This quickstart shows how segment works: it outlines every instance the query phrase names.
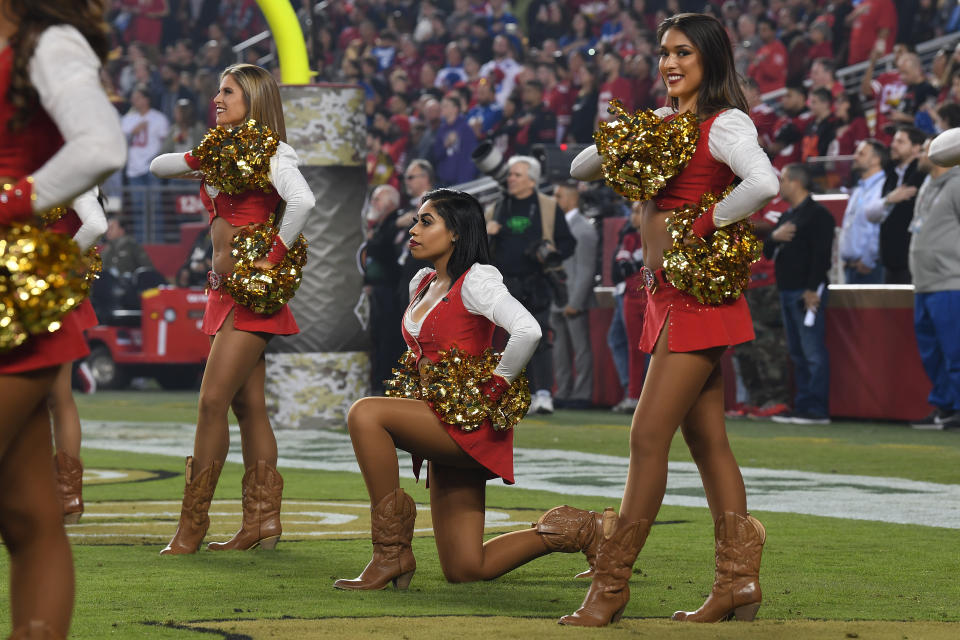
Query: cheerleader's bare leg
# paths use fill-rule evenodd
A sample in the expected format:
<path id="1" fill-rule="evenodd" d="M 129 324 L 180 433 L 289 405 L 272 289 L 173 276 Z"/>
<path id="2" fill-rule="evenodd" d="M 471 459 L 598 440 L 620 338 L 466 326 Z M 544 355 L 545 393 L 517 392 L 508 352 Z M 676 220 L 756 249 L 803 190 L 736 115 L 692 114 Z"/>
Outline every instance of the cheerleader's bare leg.
<path id="1" fill-rule="evenodd" d="M 238 330 L 233 327 L 233 312 L 231 311 L 220 330 L 213 338 L 201 385 L 194 453 L 186 462 L 184 494 L 177 531 L 167 547 L 161 551 L 162 556 L 194 553 L 199 547 L 209 527 L 209 508 L 229 446 L 228 411 L 236 396 L 261 361 L 267 340 L 259 334 Z"/>
<path id="2" fill-rule="evenodd" d="M 47 397 L 56 374 L 56 368 L 49 368 L 18 375 L 0 376 L 0 404 L 4 417 L 0 431 L 0 518 L 0 531 L 10 556 L 10 581 L 12 624 L 14 628 L 38 620 L 46 622 L 54 632 L 66 638 L 73 606 L 74 578 L 70 547 L 63 527 L 61 507 L 55 488 Z"/>
<path id="3" fill-rule="evenodd" d="M 412 499 L 399 488 L 399 467 L 396 454 L 397 447 L 430 462 L 431 511 L 440 561 L 446 578 L 453 583 L 493 579 L 535 558 L 553 551 L 570 552 L 584 550 L 587 531 L 592 541 L 594 514 L 561 506 L 547 513 L 537 527 L 500 536 L 484 543 L 483 538 L 486 471 L 452 439 L 431 409 L 422 401 L 391 398 L 365 398 L 354 404 L 348 416 L 348 425 L 355 452 L 371 499 L 371 526 L 375 555 L 358 579 L 336 581 L 335 586 L 344 589 L 379 589 L 391 584 L 404 589 L 416 566 L 410 547 L 416 513 Z"/>
<path id="4" fill-rule="evenodd" d="M 78 522 L 84 510 L 82 495 L 82 485 L 83 467 L 80 459 L 81 431 L 80 419 L 71 388 L 72 364 L 68 362 L 60 365 L 49 397 L 49 404 L 53 425 L 53 434 L 56 453 L 54 457 L 58 489 L 62 503 L 64 522 L 71 525 Z"/>

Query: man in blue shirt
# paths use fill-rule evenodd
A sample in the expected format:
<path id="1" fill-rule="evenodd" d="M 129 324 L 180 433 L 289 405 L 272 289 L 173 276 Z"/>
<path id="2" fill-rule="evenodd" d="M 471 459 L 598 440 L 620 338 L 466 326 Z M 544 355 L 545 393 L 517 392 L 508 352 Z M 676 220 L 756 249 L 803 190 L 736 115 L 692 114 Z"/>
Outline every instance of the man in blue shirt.
<path id="1" fill-rule="evenodd" d="M 886 147 L 876 139 L 868 139 L 860 143 L 855 150 L 853 167 L 861 172 L 861 177 L 850 196 L 844 215 L 839 248 L 840 257 L 843 263 L 846 284 L 881 284 L 883 280 L 883 270 L 879 260 L 879 246 L 880 224 L 870 219 L 883 219 L 875 213 L 884 207 L 882 191 L 886 178 L 884 169 L 889 153 Z"/>

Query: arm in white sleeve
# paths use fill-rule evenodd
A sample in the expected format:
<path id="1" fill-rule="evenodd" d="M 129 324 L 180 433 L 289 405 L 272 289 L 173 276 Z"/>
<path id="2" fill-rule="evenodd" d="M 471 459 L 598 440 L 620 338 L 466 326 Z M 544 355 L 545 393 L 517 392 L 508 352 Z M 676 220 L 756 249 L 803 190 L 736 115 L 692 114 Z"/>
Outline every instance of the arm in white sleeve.
<path id="1" fill-rule="evenodd" d="M 79 245 L 81 251 L 85 251 L 95 244 L 98 239 L 107 231 L 107 223 L 104 211 L 97 197 L 97 189 L 95 188 L 82 194 L 73 200 L 71 207 L 77 214 L 81 222 L 81 226 L 73 236 L 74 241 Z"/>
<path id="2" fill-rule="evenodd" d="M 510 336 L 494 373 L 511 383 L 517 378 L 535 351 L 542 334 L 539 324 L 525 307 L 511 295 L 504 284 L 500 273 L 494 266 L 475 264 L 464 279 L 461 291 L 462 300 L 467 311 L 476 315 L 483 315 L 507 331 Z"/>
<path id="3" fill-rule="evenodd" d="M 960 128 L 953 128 L 947 130 L 940 134 L 930 142 L 928 155 L 931 162 L 943 167 L 951 167 L 960 164 Z"/>
<path id="4" fill-rule="evenodd" d="M 716 228 L 720 228 L 746 218 L 765 205 L 779 193 L 779 179 L 766 154 L 758 143 L 758 135 L 755 125 L 746 113 L 737 109 L 730 109 L 720 114 L 712 125 L 709 136 L 709 150 L 714 159 L 727 165 L 742 181 L 723 199 L 717 203 L 713 211 L 713 222 Z"/>
<path id="5" fill-rule="evenodd" d="M 281 142 L 270 163 L 270 180 L 285 203 L 284 211 L 278 235 L 283 243 L 289 248 L 296 240 L 304 226 L 309 212 L 315 205 L 315 197 L 309 185 L 298 168 L 298 159 L 295 151 L 288 144 Z"/>
<path id="6" fill-rule="evenodd" d="M 192 170 L 186 161 L 183 153 L 168 153 L 155 157 L 150 165 L 150 172 L 158 178 L 167 179 L 173 178 L 196 179 L 202 179 L 203 176 L 201 172 Z"/>
<path id="7" fill-rule="evenodd" d="M 58 152 L 33 174 L 34 211 L 43 211 L 68 202 L 123 167 L 126 159 L 126 145 L 124 136 L 120 129 L 117 112 L 108 100 L 100 81 L 100 61 L 83 36 L 73 26 L 57 25 L 46 29 L 40 36 L 29 66 L 30 79 L 39 94 L 41 105 L 57 126 L 65 142 Z"/>

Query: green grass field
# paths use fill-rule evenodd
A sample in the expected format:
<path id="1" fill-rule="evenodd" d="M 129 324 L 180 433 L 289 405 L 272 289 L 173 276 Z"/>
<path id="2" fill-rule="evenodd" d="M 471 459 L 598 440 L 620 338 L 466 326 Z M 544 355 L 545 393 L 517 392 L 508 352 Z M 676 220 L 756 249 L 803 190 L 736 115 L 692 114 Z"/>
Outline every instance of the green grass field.
<path id="1" fill-rule="evenodd" d="M 71 638 L 153 638 L 488 637 L 509 638 L 552 637 L 729 638 L 960 638 L 960 529 L 756 511 L 768 530 L 761 577 L 765 599 L 756 624 L 677 625 L 666 621 L 676 608 L 697 608 L 712 585 L 712 524 L 705 508 L 664 506 L 634 571 L 631 600 L 622 623 L 596 632 L 558 627 L 555 619 L 578 608 L 588 583 L 571 577 L 586 566 L 581 554 L 552 554 L 490 583 L 450 585 L 443 580 L 429 528 L 428 492 L 402 469 L 402 484 L 420 505 L 414 549 L 419 567 L 408 592 L 343 593 L 332 588 L 334 578 L 357 576 L 371 555 L 368 535 L 356 532 L 312 538 L 297 526 L 299 504 L 364 504 L 367 496 L 359 473 L 284 469 L 285 536 L 275 552 L 200 553 L 184 557 L 159 557 L 162 542 L 146 533 L 173 535 L 182 487 L 182 457 L 84 449 L 87 469 L 127 470 L 128 478 L 85 486 L 87 514 L 73 533 L 78 590 Z M 960 433 L 910 431 L 900 425 L 841 422 L 821 427 L 793 427 L 764 422 L 731 421 L 727 430 L 742 466 L 898 478 L 953 485 L 960 484 Z M 558 449 L 627 456 L 628 418 L 597 412 L 566 412 L 524 421 L 516 432 L 516 447 Z M 120 392 L 77 398 L 84 421 L 191 422 L 196 414 L 194 393 Z M 487 493 L 488 509 L 508 512 L 513 521 L 534 521 L 543 510 L 562 503 L 598 510 L 617 501 L 490 484 Z M 240 465 L 227 464 L 219 484 L 213 508 L 232 513 L 216 517 L 208 539 L 221 539 L 239 524 Z M 104 539 L 83 536 L 85 523 L 104 522 L 123 508 L 130 512 Z M 690 461 L 678 436 L 670 460 Z M 0 611 L 0 628 L 10 628 L 7 610 Z M 163 505 L 156 514 L 147 513 L 155 502 Z M 5 580 L 0 597 L 8 598 Z"/>

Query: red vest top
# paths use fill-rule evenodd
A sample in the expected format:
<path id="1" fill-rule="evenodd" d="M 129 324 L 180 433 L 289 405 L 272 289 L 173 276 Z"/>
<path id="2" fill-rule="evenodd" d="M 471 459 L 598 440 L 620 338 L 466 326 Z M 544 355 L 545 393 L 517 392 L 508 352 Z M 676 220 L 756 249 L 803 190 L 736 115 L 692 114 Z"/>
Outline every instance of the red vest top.
<path id="1" fill-rule="evenodd" d="M 68 209 L 66 213 L 58 220 L 49 226 L 48 229 L 72 238 L 75 235 L 82 225 L 80 218 L 73 209 Z"/>
<path id="2" fill-rule="evenodd" d="M 15 132 L 10 132 L 7 124 L 14 114 L 15 109 L 7 100 L 7 91 L 10 86 L 14 51 L 8 46 L 0 52 L 0 177 L 19 179 L 31 174 L 45 164 L 63 145 L 63 139 L 55 124 L 41 107 L 37 108 L 25 126 Z"/>
<path id="3" fill-rule="evenodd" d="M 282 200 L 272 184 L 269 191 L 254 189 L 238 194 L 227 194 L 221 190 L 213 199 L 209 195 L 205 187 L 201 187 L 201 199 L 209 213 L 209 219 L 208 224 L 212 224 L 214 218 L 219 215 L 234 227 L 267 222 L 271 214 L 275 212 Z"/>
<path id="4" fill-rule="evenodd" d="M 407 345 L 415 353 L 418 363 L 424 355 L 432 361 L 437 362 L 439 352 L 448 350 L 454 346 L 472 356 L 478 356 L 486 349 L 492 346 L 492 339 L 495 327 L 494 323 L 483 315 L 475 315 L 466 310 L 461 297 L 461 289 L 468 270 L 458 278 L 450 290 L 422 321 L 419 336 L 413 337 L 406 329 L 405 322 L 401 323 L 402 334 Z M 437 275 L 434 271 L 422 279 L 412 300 L 411 305 Z"/>
<path id="5" fill-rule="evenodd" d="M 702 195 L 709 192 L 718 195 L 733 182 L 735 175 L 729 167 L 713 158 L 709 148 L 709 132 L 719 113 L 700 123 L 700 134 L 696 150 L 685 168 L 678 174 L 669 180 L 664 188 L 653 200 L 660 211 L 674 210 L 685 204 L 698 203 Z M 675 115 L 671 115 L 664 119 L 672 119 Z"/>

